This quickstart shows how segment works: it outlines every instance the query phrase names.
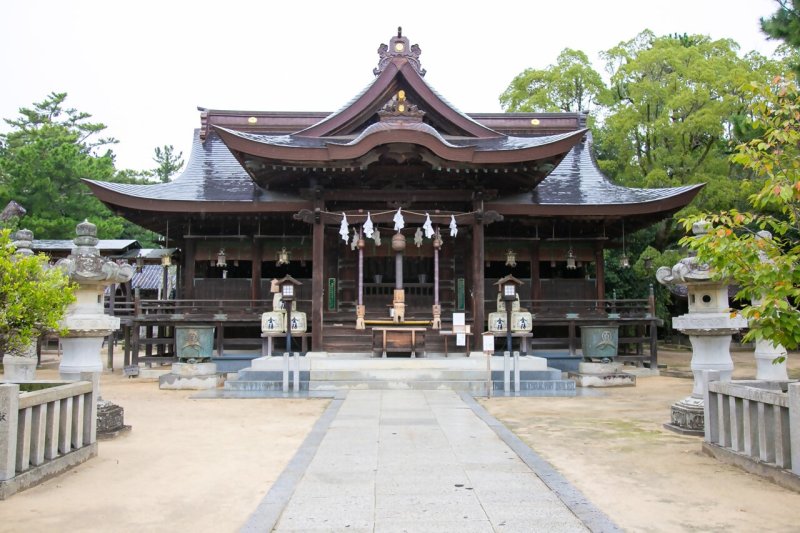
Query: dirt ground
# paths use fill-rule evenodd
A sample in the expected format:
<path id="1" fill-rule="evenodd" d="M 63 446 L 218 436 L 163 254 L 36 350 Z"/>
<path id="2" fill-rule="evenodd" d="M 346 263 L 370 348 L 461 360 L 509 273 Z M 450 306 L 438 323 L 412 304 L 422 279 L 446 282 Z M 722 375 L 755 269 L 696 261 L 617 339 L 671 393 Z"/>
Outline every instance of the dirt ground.
<path id="1" fill-rule="evenodd" d="M 691 393 L 692 380 L 672 377 L 639 377 L 636 387 L 595 390 L 586 395 L 573 398 L 498 398 L 482 402 L 485 407 L 549 462 L 620 526 L 629 531 L 648 532 L 702 531 L 715 532 L 800 531 L 800 495 L 702 454 L 700 438 L 679 435 L 663 428 L 662 424 L 669 421 L 671 404 Z M 689 373 L 690 353 L 663 353 L 659 363 L 666 363 L 670 372 Z M 756 372 L 751 353 L 734 353 L 736 368 L 733 378 L 753 378 Z M 790 376 L 800 377 L 800 356 L 794 355 L 789 364 Z"/>
<path id="2" fill-rule="evenodd" d="M 100 441 L 98 456 L 55 478 L 0 502 L 0 532 L 33 532 L 51 531 L 98 532 L 236 532 L 255 509 L 328 404 L 328 400 L 259 399 L 188 399 L 197 391 L 160 391 L 157 382 L 125 378 L 118 372 L 102 374 L 101 396 L 125 408 L 125 423 L 132 425 L 132 432 L 112 440 Z M 54 369 L 37 370 L 37 379 L 58 379 Z"/>
<path id="3" fill-rule="evenodd" d="M 102 375 L 102 395 L 125 407 L 126 422 L 133 426 L 132 432 L 115 440 L 100 442 L 99 456 L 52 480 L 0 502 L 0 531 L 160 532 L 164 531 L 221 532 L 238 530 L 274 482 L 328 402 L 324 400 L 191 400 L 192 391 L 159 391 L 157 382 L 123 378 L 120 371 Z M 701 454 L 699 438 L 676 435 L 661 426 L 669 420 L 669 405 L 691 393 L 691 379 L 672 377 L 640 377 L 636 387 L 596 390 L 574 398 L 495 398 L 483 404 L 561 472 L 611 518 L 628 531 L 797 531 L 800 527 L 800 495 Z M 679 375 L 689 373 L 689 352 L 663 353 L 659 360 Z M 756 371 L 750 353 L 736 353 L 736 378 L 752 377 Z M 800 355 L 790 359 L 790 375 L 800 377 Z M 56 377 L 55 363 L 37 373 L 40 378 Z"/>

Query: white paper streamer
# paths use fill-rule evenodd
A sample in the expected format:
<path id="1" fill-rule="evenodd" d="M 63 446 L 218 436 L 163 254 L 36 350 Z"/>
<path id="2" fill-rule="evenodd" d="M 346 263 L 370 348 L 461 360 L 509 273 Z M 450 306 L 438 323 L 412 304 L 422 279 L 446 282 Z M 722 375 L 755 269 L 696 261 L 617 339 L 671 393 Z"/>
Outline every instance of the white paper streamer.
<path id="1" fill-rule="evenodd" d="M 374 231 L 374 227 L 372 222 L 371 219 L 370 213 L 368 211 L 368 216 L 366 221 L 364 224 L 363 229 L 364 233 L 367 238 L 372 238 L 373 233 Z"/>
<path id="2" fill-rule="evenodd" d="M 345 213 L 342 213 L 342 219 L 339 232 L 345 244 L 348 242 L 348 238 L 349 234 L 347 218 Z"/>
<path id="3" fill-rule="evenodd" d="M 379 230 L 375 230 L 373 234 L 373 238 L 375 243 L 375 246 L 381 246 L 381 236 Z"/>
<path id="4" fill-rule="evenodd" d="M 357 246 L 358 239 L 359 237 L 357 229 L 356 229 L 354 225 L 353 232 L 353 236 L 351 242 L 351 250 L 355 250 Z"/>
<path id="5" fill-rule="evenodd" d="M 414 242 L 417 247 L 421 247 L 423 240 L 422 228 L 417 228 L 414 238 Z"/>
<path id="6" fill-rule="evenodd" d="M 426 213 L 426 219 L 422 227 L 423 228 L 425 233 L 425 237 L 429 239 L 433 236 L 434 232 L 434 230 L 432 226 L 431 220 L 428 213 Z"/>
<path id="7" fill-rule="evenodd" d="M 395 231 L 399 231 L 403 229 L 405 224 L 404 219 L 401 212 L 401 208 L 398 208 L 397 212 L 394 216 L 393 218 L 394 222 L 394 229 Z"/>
<path id="8" fill-rule="evenodd" d="M 456 222 L 454 215 L 451 215 L 451 220 L 449 225 L 450 229 L 450 236 L 452 237 L 456 237 L 458 230 Z"/>

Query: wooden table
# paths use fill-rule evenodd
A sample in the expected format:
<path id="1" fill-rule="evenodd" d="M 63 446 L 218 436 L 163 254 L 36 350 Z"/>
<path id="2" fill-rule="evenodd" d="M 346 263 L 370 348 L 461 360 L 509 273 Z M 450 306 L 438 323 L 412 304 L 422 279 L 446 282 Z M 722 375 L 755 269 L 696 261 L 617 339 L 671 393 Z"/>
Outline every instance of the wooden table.
<path id="1" fill-rule="evenodd" d="M 272 356 L 273 348 L 273 338 L 286 338 L 286 332 L 268 332 L 266 333 L 262 333 L 262 348 L 261 352 L 262 356 Z M 292 339 L 301 338 L 301 350 L 303 353 L 307 352 L 307 339 L 313 335 L 309 332 L 294 332 L 290 335 Z M 291 351 L 291 347 L 287 347 L 287 351 Z"/>
<path id="2" fill-rule="evenodd" d="M 470 342 L 471 332 L 460 332 L 449 330 L 440 330 L 439 334 L 444 337 L 445 349 L 445 357 L 448 357 L 448 338 L 451 336 L 456 336 L 460 334 L 464 334 L 466 338 L 466 355 L 469 356 L 470 350 Z"/>
<path id="3" fill-rule="evenodd" d="M 533 334 L 530 332 L 512 332 L 512 338 L 520 338 L 521 340 L 520 355 L 527 355 L 528 347 L 528 339 L 533 337 Z M 507 337 L 507 332 L 500 332 L 494 331 L 490 333 L 492 333 L 495 338 L 499 338 L 504 339 Z M 505 351 L 505 348 L 498 351 L 502 352 L 501 353 Z"/>
<path id="4" fill-rule="evenodd" d="M 421 348 L 423 358 L 425 355 L 425 338 L 426 328 L 412 327 L 372 327 L 373 337 L 373 352 L 376 356 L 380 351 L 383 358 L 387 357 L 387 352 L 410 352 L 412 358 L 415 358 L 418 348 Z"/>

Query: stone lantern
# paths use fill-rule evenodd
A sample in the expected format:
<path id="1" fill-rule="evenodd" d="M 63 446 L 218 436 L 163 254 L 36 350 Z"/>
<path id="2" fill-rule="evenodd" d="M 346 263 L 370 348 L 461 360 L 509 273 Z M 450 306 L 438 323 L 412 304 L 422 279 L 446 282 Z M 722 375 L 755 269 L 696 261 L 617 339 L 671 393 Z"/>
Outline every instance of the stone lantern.
<path id="1" fill-rule="evenodd" d="M 81 372 L 102 372 L 102 362 L 100 352 L 104 338 L 120 327 L 120 318 L 105 314 L 103 306 L 104 292 L 107 286 L 129 281 L 133 275 L 133 266 L 126 264 L 120 264 L 102 257 L 97 248 L 97 227 L 86 220 L 76 226 L 75 247 L 70 256 L 57 262 L 56 266 L 62 269 L 72 282 L 78 283 L 78 288 L 75 292 L 76 301 L 70 305 L 62 322 L 68 333 L 61 337 L 62 355 L 59 371 L 63 379 L 79 379 Z"/>
<path id="2" fill-rule="evenodd" d="M 703 377 L 703 370 L 719 370 L 722 381 L 729 381 L 733 370 L 733 361 L 730 354 L 730 344 L 733 333 L 747 327 L 746 319 L 730 311 L 728 296 L 728 283 L 724 280 L 713 280 L 713 274 L 708 265 L 699 263 L 696 257 L 691 256 L 680 260 L 674 267 L 660 267 L 656 273 L 657 280 L 664 285 L 686 286 L 688 293 L 688 314 L 673 318 L 673 327 L 689 336 L 692 346 L 691 368 L 694 376 L 694 387 L 690 396 L 673 404 L 670 424 L 665 425 L 668 429 L 687 434 L 702 435 L 704 430 L 703 395 L 706 384 Z M 699 223 L 692 228 L 695 236 L 707 233 L 707 224 Z"/>
<path id="3" fill-rule="evenodd" d="M 86 220 L 76 226 L 75 248 L 68 257 L 57 262 L 56 266 L 64 271 L 71 281 L 79 284 L 75 293 L 76 301 L 69 306 L 61 325 L 69 331 L 61 336 L 62 354 L 59 370 L 62 379 L 79 379 L 82 372 L 102 373 L 102 362 L 100 352 L 104 338 L 120 327 L 120 318 L 104 314 L 103 299 L 106 286 L 127 282 L 132 278 L 134 269 L 131 265 L 117 263 L 102 257 L 97 248 L 97 227 Z M 124 424 L 124 409 L 111 402 L 103 400 L 98 393 L 97 432 L 109 437 L 131 428 Z"/>

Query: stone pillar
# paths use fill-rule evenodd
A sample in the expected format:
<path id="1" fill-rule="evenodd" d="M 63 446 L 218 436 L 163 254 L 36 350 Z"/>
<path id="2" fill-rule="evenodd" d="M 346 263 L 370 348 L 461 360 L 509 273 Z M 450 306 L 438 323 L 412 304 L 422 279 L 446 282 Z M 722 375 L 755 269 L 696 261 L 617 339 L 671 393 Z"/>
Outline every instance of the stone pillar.
<path id="1" fill-rule="evenodd" d="M 792 444 L 791 449 L 791 456 L 792 472 L 797 475 L 800 475 L 800 445 L 797 444 L 800 443 L 800 383 L 791 383 L 788 386 L 790 440 Z"/>
<path id="2" fill-rule="evenodd" d="M 776 345 L 767 340 L 760 339 L 755 342 L 755 350 L 754 355 L 756 363 L 756 379 L 760 380 L 781 381 L 788 381 L 787 366 L 787 350 L 780 344 Z M 758 232 L 757 239 L 772 240 L 772 234 L 767 231 L 763 230 Z M 768 263 L 769 259 L 764 252 L 759 252 L 762 263 Z M 761 304 L 760 300 L 754 299 L 752 303 L 755 307 Z M 778 358 L 782 358 L 782 362 L 777 363 L 773 362 Z"/>
<path id="3" fill-rule="evenodd" d="M 656 273 L 657 280 L 664 285 L 683 285 L 688 289 L 689 310 L 687 314 L 673 318 L 673 327 L 689 336 L 692 346 L 691 366 L 694 378 L 693 392 L 690 396 L 673 404 L 671 422 L 664 427 L 684 434 L 704 435 L 703 397 L 706 385 L 703 370 L 719 371 L 721 380 L 729 382 L 733 368 L 733 362 L 729 351 L 732 334 L 747 326 L 745 319 L 737 314 L 730 314 L 727 282 L 713 279 L 713 273 L 707 265 L 698 263 L 696 257 L 687 257 L 671 268 L 662 266 Z M 708 228 L 703 224 L 696 224 L 693 229 L 696 236 L 705 233 Z"/>
<path id="4" fill-rule="evenodd" d="M 0 481 L 5 481 L 15 477 L 16 461 L 18 418 L 19 384 L 0 384 Z"/>

